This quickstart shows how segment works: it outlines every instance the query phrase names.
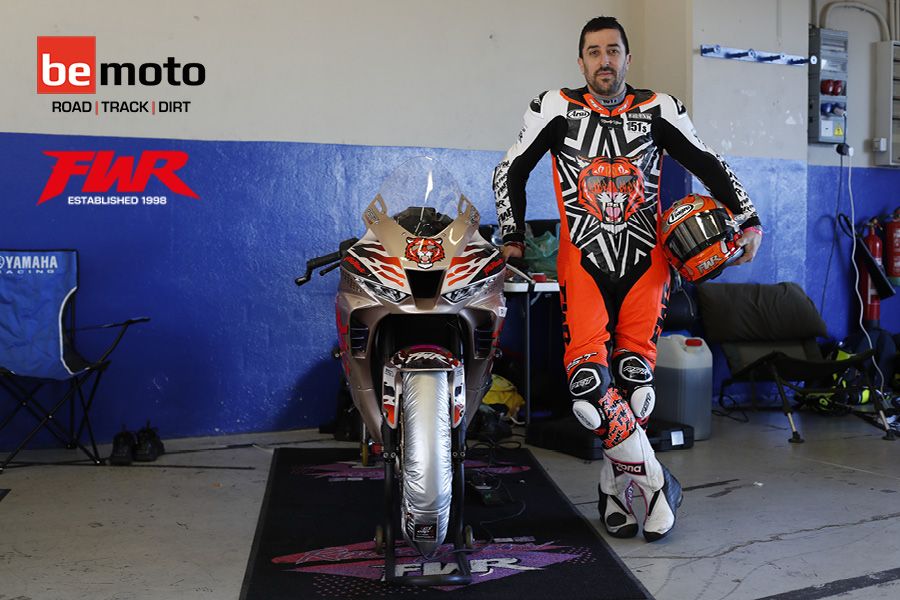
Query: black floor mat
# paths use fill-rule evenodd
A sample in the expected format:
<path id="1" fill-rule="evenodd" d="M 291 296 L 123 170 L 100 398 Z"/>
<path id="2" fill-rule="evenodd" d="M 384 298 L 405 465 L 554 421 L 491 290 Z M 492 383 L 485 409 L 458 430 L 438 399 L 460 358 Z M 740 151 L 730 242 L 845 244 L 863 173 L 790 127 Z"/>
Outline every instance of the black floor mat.
<path id="1" fill-rule="evenodd" d="M 383 492 L 383 467 L 362 468 L 355 449 L 305 449 L 285 448 L 275 452 L 241 596 L 243 600 L 383 598 L 387 596 L 444 597 L 492 600 L 499 598 L 534 599 L 652 599 L 650 595 L 557 488 L 528 450 L 469 451 L 466 466 L 467 479 L 475 476 L 500 504 L 487 505 L 468 490 L 464 520 L 475 529 L 476 549 L 470 556 L 474 583 L 464 587 L 420 588 L 382 583 L 383 558 L 374 552 L 373 533 L 381 517 Z M 451 572 L 457 567 L 450 553 L 427 560 L 413 554 L 402 540 L 397 542 L 397 568 L 410 575 Z"/>

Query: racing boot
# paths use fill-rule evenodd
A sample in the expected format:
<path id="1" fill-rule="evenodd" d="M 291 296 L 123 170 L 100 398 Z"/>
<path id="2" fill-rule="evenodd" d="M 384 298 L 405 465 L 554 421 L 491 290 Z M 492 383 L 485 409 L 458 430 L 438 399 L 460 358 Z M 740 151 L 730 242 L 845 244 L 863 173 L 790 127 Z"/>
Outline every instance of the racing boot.
<path id="1" fill-rule="evenodd" d="M 658 463 L 661 468 L 664 482 L 661 488 L 653 492 L 641 489 L 646 505 L 646 514 L 643 533 L 646 541 L 653 542 L 663 538 L 669 533 L 674 526 L 676 518 L 676 511 L 681 504 L 683 498 L 681 486 L 679 482 L 664 465 Z"/>
<path id="2" fill-rule="evenodd" d="M 612 536 L 618 538 L 630 538 L 637 535 L 639 527 L 632 510 L 633 488 L 632 482 L 627 482 L 622 490 L 619 490 L 612 467 L 609 461 L 604 459 L 601 469 L 601 479 L 598 485 L 598 510 L 602 521 L 608 533 Z"/>
<path id="3" fill-rule="evenodd" d="M 632 537 L 637 534 L 638 524 L 631 510 L 631 503 L 626 493 L 632 487 L 628 476 L 636 470 L 644 474 L 643 453 L 640 436 L 646 441 L 646 434 L 637 424 L 634 414 L 627 401 L 623 399 L 619 390 L 609 384 L 610 379 L 607 367 L 598 364 L 586 363 L 574 370 L 569 379 L 573 400 L 572 409 L 581 424 L 602 438 L 605 456 L 601 469 L 598 509 L 607 531 L 614 537 Z M 648 441 L 645 446 L 653 457 Z"/>
<path id="4" fill-rule="evenodd" d="M 610 446 L 605 449 L 605 457 L 610 463 L 617 487 L 611 488 L 604 485 L 603 489 L 622 489 L 630 481 L 636 485 L 645 499 L 647 507 L 646 516 L 643 525 L 645 540 L 656 541 L 666 535 L 674 525 L 676 509 L 681 500 L 681 488 L 679 483 L 661 464 L 656 458 L 645 431 L 639 426 L 618 429 L 618 435 L 615 427 L 610 427 L 604 446 Z M 611 425 L 615 419 L 610 419 Z"/>

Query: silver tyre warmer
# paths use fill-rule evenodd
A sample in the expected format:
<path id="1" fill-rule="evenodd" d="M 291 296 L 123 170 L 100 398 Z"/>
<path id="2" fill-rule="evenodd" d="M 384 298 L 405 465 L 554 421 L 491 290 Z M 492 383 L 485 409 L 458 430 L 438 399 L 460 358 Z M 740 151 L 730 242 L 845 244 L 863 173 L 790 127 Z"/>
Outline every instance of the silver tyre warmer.
<path id="1" fill-rule="evenodd" d="M 452 494 L 451 422 L 448 377 L 447 371 L 413 371 L 403 373 L 403 396 L 401 412 L 402 425 L 401 450 L 401 522 L 405 539 L 425 557 L 429 557 L 441 546 L 447 533 Z"/>

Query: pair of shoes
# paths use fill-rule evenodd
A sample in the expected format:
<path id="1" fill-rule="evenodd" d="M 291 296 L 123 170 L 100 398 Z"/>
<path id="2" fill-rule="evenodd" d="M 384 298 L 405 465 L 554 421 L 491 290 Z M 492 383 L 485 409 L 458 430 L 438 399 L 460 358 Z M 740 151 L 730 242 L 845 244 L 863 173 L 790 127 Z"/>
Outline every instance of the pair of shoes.
<path id="1" fill-rule="evenodd" d="M 147 425 L 136 433 L 127 430 L 124 424 L 121 432 L 117 433 L 113 440 L 113 447 L 108 461 L 110 465 L 123 466 L 131 465 L 132 461 L 147 462 L 155 461 L 160 456 L 166 452 L 163 443 L 159 437 L 156 428 L 151 428 L 148 420 Z"/>
<path id="2" fill-rule="evenodd" d="M 598 509 L 606 530 L 611 536 L 619 538 L 631 538 L 638 534 L 638 525 L 632 509 L 633 493 L 634 487 L 638 487 L 646 505 L 646 513 L 643 529 L 644 538 L 648 542 L 653 542 L 663 538 L 671 531 L 675 523 L 677 510 L 683 500 L 682 488 L 678 481 L 665 466 L 661 464 L 663 472 L 664 483 L 661 489 L 648 494 L 632 481 L 619 496 L 606 495 L 598 485 L 599 500 Z"/>

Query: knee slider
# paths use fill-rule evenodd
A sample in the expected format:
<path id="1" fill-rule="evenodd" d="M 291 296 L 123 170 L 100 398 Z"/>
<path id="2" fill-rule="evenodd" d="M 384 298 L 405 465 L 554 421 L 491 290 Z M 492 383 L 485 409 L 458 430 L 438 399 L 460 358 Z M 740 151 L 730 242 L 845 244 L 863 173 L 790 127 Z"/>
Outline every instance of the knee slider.
<path id="1" fill-rule="evenodd" d="M 653 386 L 653 372 L 648 362 L 637 353 L 625 351 L 618 354 L 613 358 L 613 370 L 616 386 L 620 389 L 627 400 L 636 418 L 643 421 L 647 419 L 655 406 L 655 392 Z"/>
<path id="2" fill-rule="evenodd" d="M 655 405 L 655 392 L 653 386 L 645 386 L 636 389 L 631 395 L 629 399 L 629 403 L 634 414 L 637 419 L 642 422 L 648 419 Z"/>
<path id="3" fill-rule="evenodd" d="M 606 425 L 606 421 L 602 413 L 596 403 L 589 402 L 584 400 L 575 400 L 572 404 L 572 411 L 580 423 L 588 429 L 595 431 L 603 429 Z"/>
<path id="4" fill-rule="evenodd" d="M 572 396 L 572 410 L 576 417 L 582 425 L 591 430 L 596 431 L 605 427 L 607 419 L 600 409 L 599 401 L 608 390 L 611 378 L 607 367 L 594 363 L 587 363 L 577 367 L 569 378 L 569 389 Z"/>

